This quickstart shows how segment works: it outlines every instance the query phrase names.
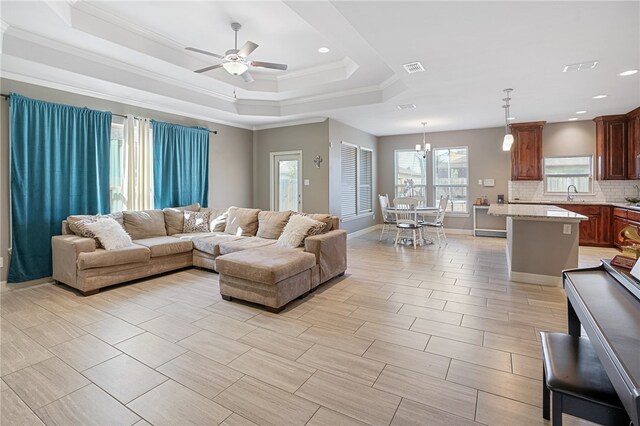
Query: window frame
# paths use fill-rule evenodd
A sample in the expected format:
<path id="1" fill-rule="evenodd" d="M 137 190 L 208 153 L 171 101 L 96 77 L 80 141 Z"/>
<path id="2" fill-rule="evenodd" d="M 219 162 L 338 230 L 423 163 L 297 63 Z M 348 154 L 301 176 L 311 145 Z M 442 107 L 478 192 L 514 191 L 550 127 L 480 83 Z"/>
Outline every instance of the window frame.
<path id="1" fill-rule="evenodd" d="M 437 206 L 439 202 L 437 188 L 460 188 L 458 187 L 466 188 L 466 194 L 465 211 L 453 211 L 453 200 L 449 199 L 448 205 L 447 205 L 447 215 L 454 216 L 458 215 L 463 216 L 468 216 L 470 213 L 470 200 L 469 196 L 470 178 L 470 163 L 469 146 L 450 146 L 448 147 L 434 147 L 431 152 L 432 160 L 432 181 L 433 203 Z M 466 185 L 457 184 L 453 185 L 454 184 L 440 185 L 436 184 L 436 157 L 435 152 L 439 150 L 446 150 L 450 151 L 455 149 L 462 149 L 466 150 L 466 159 L 467 181 Z M 451 210 L 448 209 L 451 205 Z"/>
<path id="2" fill-rule="evenodd" d="M 581 192 L 581 194 L 594 194 L 594 158 L 593 154 L 582 154 L 580 155 L 569 155 L 547 156 L 543 157 L 542 167 L 543 177 L 543 190 L 544 194 L 555 195 L 564 194 L 568 191 L 565 189 L 558 191 L 549 191 L 548 188 L 546 168 L 546 161 L 550 158 L 589 158 L 590 168 L 589 174 L 550 174 L 551 177 L 561 177 L 572 178 L 587 177 L 589 189 L 587 192 Z"/>

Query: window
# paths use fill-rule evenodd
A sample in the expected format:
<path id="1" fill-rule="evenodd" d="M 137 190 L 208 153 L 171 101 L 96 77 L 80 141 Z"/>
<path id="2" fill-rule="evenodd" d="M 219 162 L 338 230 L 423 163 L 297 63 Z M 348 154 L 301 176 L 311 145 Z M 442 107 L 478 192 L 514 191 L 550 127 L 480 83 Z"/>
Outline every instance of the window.
<path id="1" fill-rule="evenodd" d="M 433 171 L 434 205 L 437 205 L 441 196 L 444 195 L 449 197 L 449 202 L 446 210 L 456 213 L 468 213 L 468 184 L 469 180 L 468 151 L 468 147 L 457 147 L 453 148 L 437 148 L 432 151 L 433 161 Z"/>
<path id="2" fill-rule="evenodd" d="M 578 192 L 584 193 L 588 193 L 592 192 L 592 156 L 567 156 L 565 157 L 548 157 L 544 158 L 545 191 L 548 193 L 565 193 L 569 185 L 575 185 Z"/>
<path id="3" fill-rule="evenodd" d="M 358 213 L 363 213 L 372 212 L 372 150 L 361 148 L 360 147 L 359 152 L 360 157 L 359 162 L 359 182 L 358 184 L 359 192 L 358 201 L 359 199 L 358 209 Z"/>
<path id="4" fill-rule="evenodd" d="M 373 177 L 372 150 L 365 148 L 360 148 L 354 145 L 342 141 L 341 148 L 341 178 L 341 214 L 342 218 L 356 217 L 361 214 L 366 214 L 372 212 Z"/>
<path id="5" fill-rule="evenodd" d="M 414 150 L 395 150 L 395 197 L 416 197 L 426 199 L 427 178 L 426 167 L 426 160 Z"/>
<path id="6" fill-rule="evenodd" d="M 121 123 L 112 123 L 110 139 L 110 164 L 109 168 L 110 190 L 110 207 L 112 212 L 122 211 L 124 209 L 123 186 L 123 177 L 124 171 L 123 167 L 124 161 L 124 125 Z"/>

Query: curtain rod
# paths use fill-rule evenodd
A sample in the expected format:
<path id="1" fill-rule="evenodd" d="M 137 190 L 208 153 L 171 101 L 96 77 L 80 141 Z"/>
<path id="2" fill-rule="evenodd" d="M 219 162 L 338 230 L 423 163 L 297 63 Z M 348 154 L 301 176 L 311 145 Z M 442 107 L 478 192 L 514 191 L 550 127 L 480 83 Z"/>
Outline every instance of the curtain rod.
<path id="1" fill-rule="evenodd" d="M 6 100 L 10 99 L 10 95 L 6 94 L 0 94 L 0 97 L 4 98 Z M 114 113 L 111 114 L 119 117 L 126 118 L 126 117 L 127 116 L 115 113 Z M 211 133 L 216 134 L 218 133 L 217 130 L 207 130 Z M 137 120 L 141 118 L 138 117 L 133 117 Z"/>

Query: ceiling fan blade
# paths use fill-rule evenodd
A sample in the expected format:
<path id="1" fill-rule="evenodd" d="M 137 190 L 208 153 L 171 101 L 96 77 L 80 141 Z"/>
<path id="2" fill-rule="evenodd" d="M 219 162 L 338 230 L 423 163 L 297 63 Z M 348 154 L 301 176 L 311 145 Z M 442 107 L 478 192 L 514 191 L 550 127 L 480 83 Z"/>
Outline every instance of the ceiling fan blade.
<path id="1" fill-rule="evenodd" d="M 241 74 L 241 75 L 244 81 L 248 83 L 254 82 L 254 79 L 248 70 Z"/>
<path id="2" fill-rule="evenodd" d="M 247 41 L 240 49 L 237 54 L 240 56 L 245 58 L 255 50 L 258 46 L 258 44 L 256 44 L 250 41 Z"/>
<path id="3" fill-rule="evenodd" d="M 202 73 L 215 69 L 219 68 L 223 66 L 222 64 L 218 64 L 210 66 L 200 69 L 193 71 L 196 73 Z"/>
<path id="4" fill-rule="evenodd" d="M 191 51 L 207 55 L 215 57 L 220 59 L 224 59 L 224 56 L 210 52 L 196 48 L 191 47 L 187 47 L 184 49 Z"/>
<path id="5" fill-rule="evenodd" d="M 256 61 L 252 61 L 251 64 L 252 66 L 257 67 L 265 68 L 282 70 L 286 70 L 288 66 L 286 64 L 282 64 L 265 62 Z"/>

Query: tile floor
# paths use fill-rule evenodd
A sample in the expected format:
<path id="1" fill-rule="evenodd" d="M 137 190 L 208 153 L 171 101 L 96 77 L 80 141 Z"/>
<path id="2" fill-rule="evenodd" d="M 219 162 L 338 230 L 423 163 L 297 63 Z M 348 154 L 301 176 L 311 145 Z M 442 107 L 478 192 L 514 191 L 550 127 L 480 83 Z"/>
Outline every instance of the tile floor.
<path id="1" fill-rule="evenodd" d="M 347 274 L 324 285 L 306 299 L 294 302 L 280 315 L 271 314 L 255 306 L 220 300 L 216 273 L 191 269 L 113 288 L 85 298 L 65 287 L 50 284 L 1 294 L 1 423 L 5 425 L 78 425 L 85 424 L 116 425 L 148 424 L 259 425 L 539 425 L 547 423 L 541 417 L 541 367 L 538 330 L 566 331 L 566 304 L 563 289 L 509 282 L 505 266 L 505 239 L 450 235 L 448 247 L 394 247 L 390 241 L 378 241 L 377 231 L 349 241 Z M 580 248 L 580 266 L 596 264 L 600 257 L 612 257 L 614 249 Z M 565 415 L 567 425 L 587 423 Z"/>

